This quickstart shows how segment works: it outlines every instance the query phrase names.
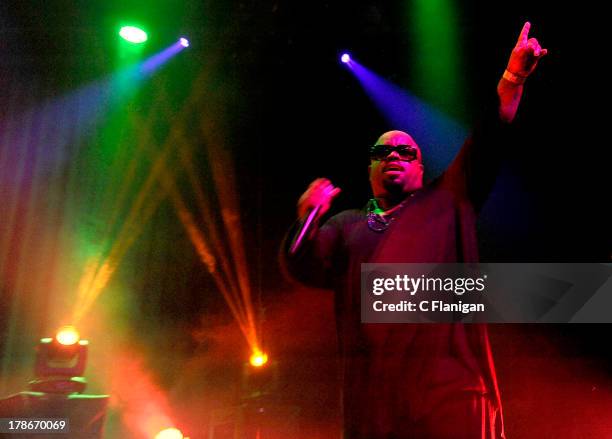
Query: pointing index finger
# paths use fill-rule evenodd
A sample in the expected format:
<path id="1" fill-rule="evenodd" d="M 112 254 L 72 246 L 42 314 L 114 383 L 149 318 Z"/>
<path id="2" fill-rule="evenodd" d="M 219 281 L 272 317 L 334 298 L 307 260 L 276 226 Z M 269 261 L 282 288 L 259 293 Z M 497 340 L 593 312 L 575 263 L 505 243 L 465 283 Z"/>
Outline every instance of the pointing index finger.
<path id="1" fill-rule="evenodd" d="M 530 22 L 525 22 L 525 23 L 521 31 L 517 41 L 517 44 L 523 44 L 527 43 L 528 39 L 529 30 L 531 25 Z"/>

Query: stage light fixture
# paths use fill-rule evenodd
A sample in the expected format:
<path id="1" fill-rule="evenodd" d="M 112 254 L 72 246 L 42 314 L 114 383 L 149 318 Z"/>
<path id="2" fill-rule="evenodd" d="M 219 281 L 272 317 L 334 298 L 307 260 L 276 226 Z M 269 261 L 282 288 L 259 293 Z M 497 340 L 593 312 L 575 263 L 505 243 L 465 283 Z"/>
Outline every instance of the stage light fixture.
<path id="1" fill-rule="evenodd" d="M 343 53 L 340 58 L 341 62 L 345 63 L 349 63 L 351 59 L 349 54 L 347 53 Z"/>
<path id="2" fill-rule="evenodd" d="M 147 33 L 142 29 L 135 26 L 122 26 L 118 34 L 125 40 L 131 43 L 135 44 L 139 44 L 143 43 L 147 41 L 148 37 Z"/>
<path id="3" fill-rule="evenodd" d="M 249 360 L 250 364 L 254 367 L 261 367 L 267 363 L 268 359 L 268 355 L 258 349 L 256 349 L 252 354 Z"/>
<path id="4" fill-rule="evenodd" d="M 72 326 L 64 326 L 58 330 L 54 338 L 42 338 L 39 343 L 37 349 L 35 367 L 35 380 L 30 382 L 30 390 L 48 393 L 59 393 L 66 394 L 84 392 L 87 383 L 83 376 L 86 365 L 88 345 L 88 340 L 81 340 L 77 330 Z"/>
<path id="5" fill-rule="evenodd" d="M 67 325 L 58 329 L 55 337 L 58 342 L 63 345 L 69 346 L 74 344 L 78 342 L 80 338 L 80 334 L 79 333 L 74 326 Z"/>
<path id="6" fill-rule="evenodd" d="M 188 39 L 184 37 L 181 37 L 179 40 L 180 45 L 186 48 L 187 46 L 188 48 L 190 44 Z"/>
<path id="7" fill-rule="evenodd" d="M 173 427 L 164 429 L 157 433 L 154 439 L 184 439 L 184 437 L 182 433 L 179 429 Z"/>
<path id="8" fill-rule="evenodd" d="M 109 395 L 83 394 L 87 381 L 80 375 L 84 374 L 88 342 L 81 339 L 75 326 L 63 326 L 56 332 L 55 336 L 41 339 L 36 350 L 35 379 L 29 382 L 28 389 L 7 397 L 0 399 L 0 419 L 19 419 L 68 420 L 64 424 L 70 431 L 64 430 L 56 437 L 102 439 L 104 426 L 109 400 Z M 28 438 L 47 436 L 36 432 L 43 430 L 31 429 L 32 433 L 18 434 L 15 437 Z M 59 427 L 63 427 L 56 422 L 53 427 L 56 433 L 60 433 Z M 0 438 L 4 436 L 0 431 Z"/>

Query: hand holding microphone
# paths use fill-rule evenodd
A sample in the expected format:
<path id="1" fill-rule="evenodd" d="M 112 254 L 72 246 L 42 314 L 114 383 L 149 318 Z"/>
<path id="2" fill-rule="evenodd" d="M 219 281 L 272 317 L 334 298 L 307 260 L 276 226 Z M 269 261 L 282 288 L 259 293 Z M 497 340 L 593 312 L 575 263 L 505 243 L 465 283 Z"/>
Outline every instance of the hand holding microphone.
<path id="1" fill-rule="evenodd" d="M 329 179 L 323 178 L 318 178 L 312 182 L 304 193 L 303 193 L 298 202 L 298 217 L 303 218 L 313 210 L 318 208 L 318 212 L 315 219 L 317 219 L 328 211 L 334 198 L 341 192 L 341 189 L 333 186 Z"/>
<path id="2" fill-rule="evenodd" d="M 311 183 L 306 191 L 303 193 L 298 202 L 298 215 L 301 220 L 301 225 L 290 247 L 290 254 L 295 254 L 300 247 L 305 237 L 311 229 L 316 220 L 326 213 L 329 209 L 333 200 L 341 191 L 341 189 L 333 186 L 329 180 L 324 178 L 318 178 Z"/>

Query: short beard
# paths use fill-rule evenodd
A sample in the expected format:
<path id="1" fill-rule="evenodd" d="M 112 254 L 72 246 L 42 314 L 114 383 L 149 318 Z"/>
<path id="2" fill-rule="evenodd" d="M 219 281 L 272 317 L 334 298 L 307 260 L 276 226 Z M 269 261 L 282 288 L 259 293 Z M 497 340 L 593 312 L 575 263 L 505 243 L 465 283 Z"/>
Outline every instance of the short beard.
<path id="1" fill-rule="evenodd" d="M 385 179 L 383 182 L 383 186 L 386 192 L 386 196 L 384 197 L 388 200 L 393 203 L 397 203 L 403 201 L 409 194 L 409 192 L 404 191 L 404 185 L 398 182 L 393 182 Z"/>
<path id="2" fill-rule="evenodd" d="M 388 193 L 392 196 L 401 196 L 404 192 L 402 183 L 393 181 L 384 178 L 383 182 L 383 186 Z"/>

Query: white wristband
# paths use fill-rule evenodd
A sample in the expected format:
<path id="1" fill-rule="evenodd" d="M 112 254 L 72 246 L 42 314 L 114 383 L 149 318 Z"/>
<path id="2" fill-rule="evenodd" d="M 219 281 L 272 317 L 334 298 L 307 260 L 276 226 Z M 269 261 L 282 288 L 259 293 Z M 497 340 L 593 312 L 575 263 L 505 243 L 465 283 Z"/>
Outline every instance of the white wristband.
<path id="1" fill-rule="evenodd" d="M 506 69 L 503 74 L 503 78 L 512 83 L 518 85 L 520 85 L 524 84 L 527 78 L 526 76 L 521 76 L 513 73 Z"/>

